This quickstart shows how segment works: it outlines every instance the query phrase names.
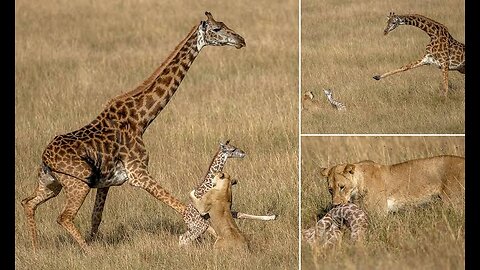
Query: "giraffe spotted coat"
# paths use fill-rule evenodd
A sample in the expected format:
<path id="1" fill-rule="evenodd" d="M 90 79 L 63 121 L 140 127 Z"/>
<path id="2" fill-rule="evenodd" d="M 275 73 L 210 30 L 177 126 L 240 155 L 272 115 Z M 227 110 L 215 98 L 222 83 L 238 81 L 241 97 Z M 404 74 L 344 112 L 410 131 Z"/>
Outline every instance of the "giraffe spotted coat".
<path id="1" fill-rule="evenodd" d="M 351 230 L 350 238 L 352 242 L 358 242 L 363 240 L 367 231 L 369 224 L 368 217 L 365 212 L 356 205 L 352 203 L 345 204 L 341 204 L 333 208 L 312 227 L 302 231 L 303 238 L 306 242 L 312 245 L 318 245 L 323 248 L 326 248 L 334 246 L 340 242 L 343 234 L 342 227 L 344 225 Z"/>

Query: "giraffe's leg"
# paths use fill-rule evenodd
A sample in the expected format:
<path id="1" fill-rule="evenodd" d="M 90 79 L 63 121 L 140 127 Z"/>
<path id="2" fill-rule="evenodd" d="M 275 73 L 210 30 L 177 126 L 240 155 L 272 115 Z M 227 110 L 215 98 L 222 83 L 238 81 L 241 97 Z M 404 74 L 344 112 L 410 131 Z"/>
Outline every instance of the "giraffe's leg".
<path id="1" fill-rule="evenodd" d="M 40 181 L 39 181 L 35 190 L 32 195 L 24 199 L 21 203 L 24 208 L 24 210 L 27 220 L 28 227 L 29 227 L 32 239 L 32 242 L 34 253 L 37 248 L 38 244 L 36 227 L 35 218 L 35 211 L 37 207 L 41 204 L 54 197 L 58 195 L 62 188 L 62 186 L 57 182 L 52 183 L 47 186 Z"/>
<path id="2" fill-rule="evenodd" d="M 70 176 L 66 175 L 59 175 L 60 181 L 63 185 L 66 193 L 66 204 L 62 212 L 58 217 L 57 221 L 63 228 L 67 230 L 85 252 L 90 251 L 85 240 L 75 226 L 73 222 L 74 219 L 90 190 L 90 188 L 87 184 L 82 181 Z"/>
<path id="3" fill-rule="evenodd" d="M 448 63 L 442 66 L 443 80 L 444 91 L 444 95 L 447 96 L 448 92 L 448 87 L 449 89 L 448 82 Z"/>
<path id="4" fill-rule="evenodd" d="M 209 225 L 208 221 L 202 217 L 194 207 L 188 207 L 183 203 L 173 196 L 165 189 L 156 182 L 149 174 L 145 166 L 139 165 L 133 170 L 126 169 L 129 173 L 129 183 L 133 186 L 142 188 L 148 192 L 157 199 L 165 203 L 177 212 L 181 214 L 187 226 L 188 230 L 185 234 L 180 237 L 180 244 L 182 245 L 186 244 L 195 239 L 208 229 Z"/>
<path id="5" fill-rule="evenodd" d="M 401 72 L 416 68 L 427 64 L 427 63 L 423 57 L 421 60 L 415 61 L 411 63 L 401 67 L 401 68 L 385 73 L 381 75 L 376 75 L 373 77 L 375 80 L 379 80 L 391 75 Z"/>
<path id="6" fill-rule="evenodd" d="M 149 193 L 157 199 L 163 202 L 172 208 L 177 212 L 181 214 L 185 213 L 186 205 L 173 196 L 165 189 L 152 178 L 147 171 L 143 170 L 138 170 L 134 173 L 130 173 L 129 178 L 129 184 L 135 187 L 138 187 L 143 189 Z"/>
<path id="7" fill-rule="evenodd" d="M 267 221 L 274 220 L 278 217 L 275 215 L 255 215 L 239 212 L 235 211 L 231 211 L 232 217 L 236 219 L 247 219 L 258 220 Z M 232 186 L 237 184 L 238 182 L 238 180 L 236 179 L 232 179 Z M 189 196 L 193 199 L 196 197 Z"/>
<path id="8" fill-rule="evenodd" d="M 103 212 L 106 199 L 109 189 L 109 187 L 103 187 L 105 188 L 101 188 L 97 189 L 96 193 L 96 197 L 91 219 L 91 225 L 90 238 L 93 239 L 97 235 L 99 226 L 101 222 L 102 218 L 102 214 Z"/>
<path id="9" fill-rule="evenodd" d="M 247 219 L 258 220 L 267 221 L 274 220 L 278 217 L 275 215 L 253 215 L 245 213 L 240 212 L 232 211 L 232 216 L 237 219 Z"/>

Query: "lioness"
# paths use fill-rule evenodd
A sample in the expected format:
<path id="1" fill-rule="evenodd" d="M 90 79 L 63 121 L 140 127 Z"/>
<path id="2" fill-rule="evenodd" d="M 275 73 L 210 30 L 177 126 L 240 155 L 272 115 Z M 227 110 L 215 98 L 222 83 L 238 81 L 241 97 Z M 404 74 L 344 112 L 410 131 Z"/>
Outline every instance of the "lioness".
<path id="1" fill-rule="evenodd" d="M 359 202 L 364 204 L 365 208 L 381 214 L 385 214 L 391 211 L 396 211 L 408 205 L 418 205 L 429 201 L 435 197 L 440 197 L 443 201 L 451 203 L 462 202 L 464 197 L 465 169 L 465 157 L 444 155 L 413 160 L 391 165 L 384 165 L 371 161 L 366 161 L 350 164 L 341 164 L 328 168 L 321 168 L 321 174 L 327 178 L 328 190 L 331 195 L 333 205 L 350 202 Z"/>
<path id="2" fill-rule="evenodd" d="M 214 244 L 214 249 L 231 250 L 249 250 L 248 244 L 246 239 L 237 226 L 232 216 L 231 210 L 232 196 L 231 186 L 237 182 L 235 180 L 231 180 L 228 174 L 222 172 L 214 173 L 213 185 L 215 186 L 212 188 L 199 199 L 194 196 L 194 191 L 190 192 L 190 197 L 194 206 L 197 208 L 201 215 L 205 215 L 208 213 L 210 217 L 210 222 L 217 235 L 217 238 Z"/>

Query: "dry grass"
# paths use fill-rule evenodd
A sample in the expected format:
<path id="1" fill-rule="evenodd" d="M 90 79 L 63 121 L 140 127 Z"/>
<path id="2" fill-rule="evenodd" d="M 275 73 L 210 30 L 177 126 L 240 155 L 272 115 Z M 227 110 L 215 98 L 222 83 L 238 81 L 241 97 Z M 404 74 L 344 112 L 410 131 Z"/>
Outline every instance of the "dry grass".
<path id="1" fill-rule="evenodd" d="M 298 0 L 289 0 L 284 3 L 253 1 L 86 1 L 49 0 L 40 2 L 17 0 L 15 7 L 15 263 L 17 269 L 271 269 L 295 269 L 298 265 L 298 40 Z M 41 250 L 33 256 L 20 201 L 33 191 L 42 150 L 55 135 L 74 130 L 93 120 L 110 98 L 133 88 L 149 76 L 193 26 L 203 19 L 206 9 L 244 37 L 248 46 L 242 49 L 210 47 L 203 50 L 170 103 L 150 127 L 144 137 L 150 156 L 150 173 L 167 189 L 184 202 L 188 202 L 188 192 L 201 180 L 220 141 L 228 138 L 247 153 L 245 160 L 229 160 L 225 170 L 240 181 L 234 189 L 234 209 L 254 214 L 279 214 L 279 220 L 268 222 L 239 220 L 237 224 L 250 241 L 253 254 L 228 256 L 212 252 L 213 239 L 209 236 L 189 249 L 177 247 L 178 236 L 186 229 L 180 216 L 145 192 L 127 185 L 111 188 L 103 217 L 100 240 L 92 243 L 94 254 L 86 256 L 68 234 L 55 221 L 64 204 L 63 193 L 39 207 L 36 215 Z M 402 27 L 384 38 L 382 34 L 388 12 L 423 14 L 444 23 L 458 41 L 464 41 L 464 1 L 317 1 L 303 0 L 302 5 L 302 92 L 310 90 L 323 99 L 322 88 L 332 88 L 336 98 L 347 104 L 348 111 L 339 115 L 322 99 L 325 111 L 303 113 L 302 133 L 464 133 L 464 76 L 454 72 L 450 73 L 451 92 L 447 100 L 441 99 L 441 73 L 430 66 L 396 75 L 379 82 L 372 80 L 372 76 L 398 67 L 420 57 L 428 40 L 425 34 L 417 29 Z M 464 214 L 434 204 L 424 209 L 417 209 L 374 221 L 366 250 L 358 251 L 343 245 L 334 255 L 316 258 L 321 269 L 437 269 L 464 268 Z M 450 154 L 464 155 L 464 137 L 302 137 L 302 228 L 313 225 L 316 216 L 328 203 L 325 185 L 316 178 L 318 165 L 327 166 L 340 162 L 370 159 L 385 163 L 393 163 L 429 155 Z M 93 191 L 87 198 L 74 222 L 85 236 L 90 228 L 90 217 L 94 196 Z M 302 246 L 302 269 L 314 268 L 314 260 L 308 247 Z"/>
<path id="2" fill-rule="evenodd" d="M 461 42 L 465 42 L 465 6 L 463 0 L 434 0 L 418 1 L 414 0 L 398 1 L 393 0 L 379 1 L 370 0 L 360 1 L 345 1 L 327 0 L 323 1 L 303 0 L 301 9 L 302 23 L 301 29 L 302 33 L 301 47 L 302 51 L 302 92 L 310 90 L 320 98 L 323 106 L 318 112 L 302 112 L 302 133 L 334 134 L 339 133 L 398 133 L 402 134 L 417 133 L 444 134 L 465 133 L 465 76 L 455 71 L 449 73 L 450 91 L 446 100 L 442 97 L 442 73 L 435 67 L 427 66 L 397 74 L 379 81 L 374 80 L 372 76 L 393 70 L 423 57 L 429 38 L 422 30 L 409 26 L 401 26 L 386 36 L 382 35 L 386 24 L 386 17 L 392 10 L 398 14 L 417 13 L 431 18 L 447 26 L 453 37 Z M 341 113 L 334 111 L 327 102 L 322 89 L 331 88 L 335 97 L 347 105 L 347 112 Z"/>
<path id="3" fill-rule="evenodd" d="M 302 269 L 461 269 L 465 269 L 465 211 L 444 207 L 439 203 L 433 203 L 428 206 L 416 209 L 411 209 L 384 217 L 371 217 L 371 223 L 368 237 L 363 249 L 356 249 L 346 244 L 341 245 L 335 252 L 330 251 L 313 256 L 311 248 L 306 244 L 302 244 Z M 302 137 L 302 165 L 301 178 L 302 202 L 301 216 L 302 228 L 308 228 L 314 225 L 317 215 L 323 216 L 330 200 L 325 181 L 319 177 L 319 168 L 332 166 L 339 163 L 354 162 L 368 159 L 385 164 L 392 164 L 416 158 L 446 154 L 465 156 L 464 137 Z"/>
<path id="4" fill-rule="evenodd" d="M 47 1 L 37 2 L 18 0 L 15 7 L 16 26 L 15 31 L 15 94 L 15 264 L 18 269 L 195 269 L 292 269 L 298 266 L 298 180 L 297 176 L 298 114 L 297 94 L 298 76 L 298 18 L 297 1 L 288 1 L 282 5 L 253 1 L 232 1 L 227 3 L 215 1 Z M 20 201 L 33 191 L 42 150 L 55 135 L 77 129 L 94 119 L 109 99 L 134 87 L 145 79 L 156 68 L 193 26 L 203 19 L 206 10 L 245 37 L 247 45 L 244 49 L 210 47 L 203 50 L 170 103 L 150 127 L 144 137 L 150 156 L 150 173 L 168 190 L 185 202 L 191 189 L 201 180 L 220 141 L 228 138 L 247 153 L 245 160 L 230 160 L 225 170 L 240 181 L 234 189 L 234 209 L 255 214 L 275 213 L 281 216 L 274 222 L 238 221 L 239 227 L 249 238 L 253 251 L 252 255 L 231 257 L 211 252 L 213 241 L 209 236 L 198 246 L 187 249 L 177 247 L 178 236 L 186 229 L 180 216 L 145 192 L 127 185 L 111 188 L 100 230 L 104 237 L 93 243 L 94 254 L 86 257 L 67 233 L 55 221 L 65 201 L 63 193 L 39 207 L 36 215 L 41 250 L 34 257 Z M 84 236 L 90 228 L 90 217 L 94 196 L 92 191 L 74 221 Z"/>

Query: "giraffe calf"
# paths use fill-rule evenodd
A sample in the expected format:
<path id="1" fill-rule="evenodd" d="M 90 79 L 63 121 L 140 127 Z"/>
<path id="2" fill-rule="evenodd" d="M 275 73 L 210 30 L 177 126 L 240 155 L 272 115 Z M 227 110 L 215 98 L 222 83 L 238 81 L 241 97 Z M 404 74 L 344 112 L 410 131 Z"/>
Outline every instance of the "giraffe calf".
<path id="1" fill-rule="evenodd" d="M 355 204 L 351 203 L 347 203 L 345 204 L 341 204 L 333 208 L 311 228 L 307 229 L 302 232 L 303 237 L 306 242 L 313 246 L 318 244 L 322 248 L 328 248 L 337 245 L 342 239 L 342 233 L 341 229 L 344 224 L 351 230 L 351 241 L 355 243 L 362 242 L 364 238 L 369 225 L 368 217 L 364 211 Z"/>
<path id="2" fill-rule="evenodd" d="M 194 191 L 190 192 L 190 197 L 194 206 L 199 210 L 200 214 L 205 215 L 208 213 L 210 217 L 210 223 L 217 235 L 217 238 L 214 244 L 214 248 L 217 250 L 233 250 L 237 251 L 241 250 L 245 251 L 249 251 L 248 243 L 245 237 L 239 229 L 234 220 L 231 212 L 232 196 L 231 186 L 237 182 L 231 179 L 228 174 L 221 172 L 215 172 L 213 182 L 214 186 L 200 198 L 200 199 L 194 196 Z"/>

